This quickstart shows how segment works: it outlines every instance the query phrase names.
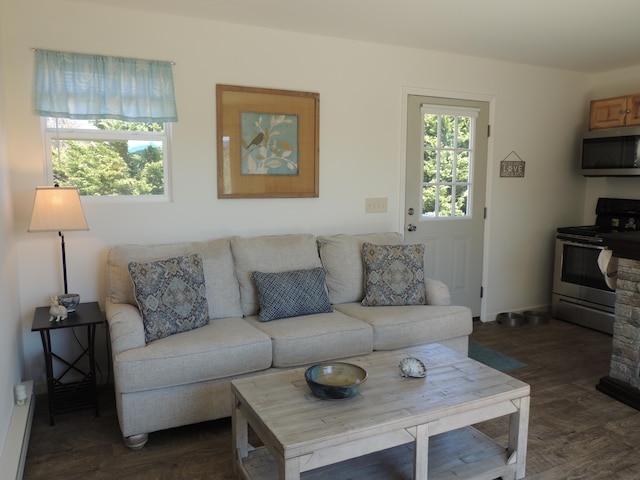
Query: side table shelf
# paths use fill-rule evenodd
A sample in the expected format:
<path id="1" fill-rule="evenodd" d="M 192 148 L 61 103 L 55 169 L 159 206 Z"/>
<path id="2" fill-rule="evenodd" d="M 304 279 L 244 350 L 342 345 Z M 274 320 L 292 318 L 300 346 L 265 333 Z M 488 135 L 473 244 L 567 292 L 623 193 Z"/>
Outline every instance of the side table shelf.
<path id="1" fill-rule="evenodd" d="M 60 414 L 87 408 L 95 408 L 95 415 L 99 417 L 95 365 L 95 338 L 96 326 L 105 322 L 97 302 L 80 303 L 75 312 L 69 314 L 67 318 L 58 322 L 49 321 L 49 307 L 39 307 L 35 309 L 31 331 L 39 331 L 43 347 L 46 371 L 50 425 L 54 425 L 54 416 Z M 57 330 L 77 327 L 86 329 L 86 344 L 82 346 L 82 351 L 72 360 L 63 358 L 60 354 L 55 353 L 52 348 L 51 333 Z M 64 381 L 66 375 L 72 372 L 80 375 L 80 379 L 75 381 Z M 54 359 L 63 367 L 57 375 L 54 368 Z"/>

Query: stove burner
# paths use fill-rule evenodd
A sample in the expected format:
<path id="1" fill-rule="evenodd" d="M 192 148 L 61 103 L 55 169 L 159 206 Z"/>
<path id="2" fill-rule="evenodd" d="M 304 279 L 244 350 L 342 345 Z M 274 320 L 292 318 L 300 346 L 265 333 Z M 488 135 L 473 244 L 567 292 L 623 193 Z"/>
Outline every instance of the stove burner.
<path id="1" fill-rule="evenodd" d="M 599 198 L 597 203 L 596 212 L 596 223 L 592 225 L 561 227 L 557 229 L 558 237 L 562 237 L 574 239 L 583 239 L 592 243 L 598 243 L 602 242 L 600 235 L 610 233 L 619 233 L 636 231 L 637 225 L 636 218 L 640 218 L 640 200 L 631 199 Z"/>

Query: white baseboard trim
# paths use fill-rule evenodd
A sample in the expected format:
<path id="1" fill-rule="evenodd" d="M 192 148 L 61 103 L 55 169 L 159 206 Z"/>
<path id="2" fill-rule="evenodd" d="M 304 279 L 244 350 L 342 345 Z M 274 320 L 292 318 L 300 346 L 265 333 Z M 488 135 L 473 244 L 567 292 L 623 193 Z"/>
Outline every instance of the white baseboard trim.
<path id="1" fill-rule="evenodd" d="M 35 398 L 33 381 L 22 382 L 26 385 L 27 397 L 27 404 L 20 406 L 14 405 L 8 430 L 5 442 L 0 458 L 0 480 L 21 480 L 23 477 L 24 469 L 28 448 L 35 406 Z"/>

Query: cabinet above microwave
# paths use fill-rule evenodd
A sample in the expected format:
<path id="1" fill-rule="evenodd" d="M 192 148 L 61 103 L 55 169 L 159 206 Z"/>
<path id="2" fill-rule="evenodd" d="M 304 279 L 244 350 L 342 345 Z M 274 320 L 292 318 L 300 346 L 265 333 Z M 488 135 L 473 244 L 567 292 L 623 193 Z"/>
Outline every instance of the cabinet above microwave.
<path id="1" fill-rule="evenodd" d="M 640 94 L 630 95 L 591 101 L 590 105 L 589 126 L 590 130 L 625 127 L 626 126 L 635 126 L 640 125 Z"/>
<path id="2" fill-rule="evenodd" d="M 640 127 L 631 127 L 629 128 L 592 131 L 585 135 L 582 141 L 581 164 L 581 173 L 585 176 L 640 176 Z"/>

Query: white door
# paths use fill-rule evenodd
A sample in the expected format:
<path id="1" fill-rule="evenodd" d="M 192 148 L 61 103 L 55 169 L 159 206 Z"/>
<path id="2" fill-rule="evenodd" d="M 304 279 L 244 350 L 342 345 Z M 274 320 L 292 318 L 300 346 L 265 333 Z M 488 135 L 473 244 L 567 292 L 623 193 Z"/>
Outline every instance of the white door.
<path id="1" fill-rule="evenodd" d="M 407 101 L 406 181 L 405 186 L 405 243 L 425 243 L 425 276 L 444 282 L 448 286 L 454 304 L 469 306 L 474 317 L 480 317 L 482 279 L 488 134 L 489 104 L 485 102 L 409 95 Z"/>

